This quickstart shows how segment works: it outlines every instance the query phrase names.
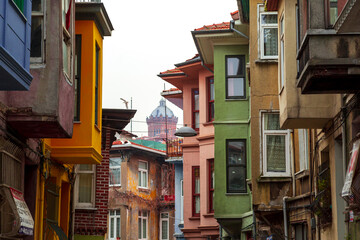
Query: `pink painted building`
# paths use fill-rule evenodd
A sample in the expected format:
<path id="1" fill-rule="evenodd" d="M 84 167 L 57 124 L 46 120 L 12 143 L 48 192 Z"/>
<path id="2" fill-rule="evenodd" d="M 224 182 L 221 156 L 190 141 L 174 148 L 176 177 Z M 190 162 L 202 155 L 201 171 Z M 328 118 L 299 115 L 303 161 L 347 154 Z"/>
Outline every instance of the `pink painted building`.
<path id="1" fill-rule="evenodd" d="M 177 105 L 178 99 L 182 98 L 184 125 L 190 126 L 198 132 L 198 136 L 185 138 L 183 145 L 183 164 L 184 218 L 184 226 L 182 230 L 186 239 L 216 239 L 219 235 L 219 227 L 217 222 L 214 217 L 213 204 L 213 192 L 214 188 L 213 183 L 214 140 L 213 111 L 214 101 L 212 100 L 214 79 L 211 71 L 201 65 L 200 57 L 197 56 L 182 63 L 176 64 L 176 68 L 160 73 L 159 77 L 177 87 L 176 91 L 164 91 L 162 95 L 172 102 Z"/>

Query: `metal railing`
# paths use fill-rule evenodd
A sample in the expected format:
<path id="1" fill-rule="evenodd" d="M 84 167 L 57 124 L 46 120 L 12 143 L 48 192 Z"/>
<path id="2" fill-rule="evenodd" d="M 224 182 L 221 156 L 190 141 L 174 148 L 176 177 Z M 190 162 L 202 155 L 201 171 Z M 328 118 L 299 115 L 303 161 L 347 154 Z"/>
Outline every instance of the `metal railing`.
<path id="1" fill-rule="evenodd" d="M 170 157 L 181 157 L 183 153 L 181 145 L 183 143 L 183 139 L 176 139 L 172 140 L 168 140 L 167 143 L 167 156 Z"/>

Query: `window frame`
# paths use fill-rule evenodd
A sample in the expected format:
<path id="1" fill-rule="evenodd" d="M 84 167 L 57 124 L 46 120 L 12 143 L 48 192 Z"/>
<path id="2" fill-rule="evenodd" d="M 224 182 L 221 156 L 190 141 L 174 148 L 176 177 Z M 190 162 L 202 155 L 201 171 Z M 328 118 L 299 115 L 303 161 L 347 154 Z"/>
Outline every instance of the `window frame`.
<path id="1" fill-rule="evenodd" d="M 117 157 L 113 158 L 109 158 L 109 186 L 112 187 L 121 187 L 121 164 L 122 160 L 120 157 Z M 119 181 L 120 181 L 119 183 L 112 184 L 111 181 L 111 176 L 112 172 L 110 172 L 114 169 L 119 169 L 120 171 L 120 177 Z M 120 160 L 120 164 L 116 166 L 112 166 L 111 167 L 110 162 L 112 159 L 116 159 Z"/>
<path id="2" fill-rule="evenodd" d="M 207 78 L 207 85 L 208 99 L 207 97 L 208 104 L 207 109 L 208 107 L 208 122 L 213 122 L 214 120 L 215 114 L 215 87 L 214 76 Z M 213 93 L 214 99 L 211 99 L 211 85 L 213 85 Z M 211 112 L 212 107 L 211 109 L 212 104 L 214 110 L 212 111 Z"/>
<path id="3" fill-rule="evenodd" d="M 81 118 L 81 113 L 80 115 L 81 109 L 81 68 L 82 40 L 82 34 L 76 34 L 75 37 L 75 54 L 74 56 L 76 60 L 75 67 L 74 85 L 75 91 L 75 101 L 74 118 L 74 122 L 80 122 Z"/>
<path id="4" fill-rule="evenodd" d="M 192 121 L 193 129 L 198 132 L 200 127 L 200 93 L 198 88 L 193 88 L 192 90 L 191 88 L 192 100 Z M 195 110 L 195 100 L 196 90 L 198 93 L 197 92 L 199 104 L 199 109 L 197 110 Z M 197 129 L 196 127 L 196 118 L 195 116 L 197 112 L 199 115 L 199 125 Z"/>
<path id="5" fill-rule="evenodd" d="M 201 211 L 199 207 L 199 213 L 196 213 L 196 197 L 199 197 L 199 204 L 201 204 L 200 200 L 200 189 L 199 191 L 199 193 L 195 193 L 195 173 L 196 169 L 198 169 L 199 177 L 198 176 L 200 185 L 200 166 L 192 166 L 192 216 L 195 217 L 200 217 L 200 213 Z M 199 185 L 199 190 L 201 187 Z"/>
<path id="6" fill-rule="evenodd" d="M 69 29 L 66 28 L 66 12 L 70 10 L 70 19 L 72 19 L 73 11 L 70 7 L 70 2 L 72 5 L 72 0 L 61 0 L 62 22 L 63 37 L 62 42 L 62 51 L 63 72 L 68 82 L 72 85 L 73 83 L 73 79 L 71 78 L 73 69 L 72 68 L 72 60 L 73 62 L 72 53 L 72 30 L 73 32 L 72 25 L 74 24 L 70 24 Z M 65 57 L 64 53 L 66 49 L 67 54 Z M 67 9 L 66 11 L 64 10 Z"/>
<path id="7" fill-rule="evenodd" d="M 264 129 L 265 123 L 265 115 L 268 114 L 280 114 L 279 111 L 260 111 L 261 130 L 261 134 L 262 154 L 261 153 L 262 161 L 262 172 L 264 177 L 289 177 L 291 176 L 290 167 L 290 134 L 291 130 L 287 129 L 288 130 L 266 130 Z M 286 171 L 284 172 L 271 172 L 267 171 L 267 161 L 266 136 L 268 135 L 276 135 L 285 136 L 285 167 Z"/>
<path id="8" fill-rule="evenodd" d="M 181 179 L 180 184 L 180 224 L 183 224 L 184 222 L 184 192 L 183 183 L 184 183 L 183 179 Z"/>
<path id="9" fill-rule="evenodd" d="M 148 189 L 149 187 L 147 186 L 149 186 L 148 182 L 149 176 L 148 177 L 149 166 L 149 162 L 147 161 L 139 160 L 138 163 L 138 175 L 139 173 L 138 180 L 140 176 L 140 182 L 138 182 L 138 188 L 144 189 Z M 145 173 L 146 175 L 146 187 L 142 186 L 143 178 L 143 174 L 141 173 Z M 140 162 L 142 162 L 146 164 L 147 168 L 147 169 L 140 168 Z"/>
<path id="10" fill-rule="evenodd" d="M 83 209 L 94 208 L 95 204 L 95 191 L 96 185 L 95 187 L 96 179 L 96 166 L 93 164 L 87 164 L 85 165 L 90 165 L 92 166 L 92 170 L 79 170 L 80 164 L 77 164 L 75 168 L 76 174 L 75 189 L 75 208 L 78 209 Z M 79 200 L 79 183 L 80 179 L 79 175 L 81 174 L 92 174 L 92 183 L 91 202 L 85 203 L 80 203 Z"/>
<path id="11" fill-rule="evenodd" d="M 280 93 L 283 88 L 284 88 L 285 78 L 285 40 L 284 33 L 285 31 L 284 26 L 285 28 L 284 19 L 284 13 L 282 13 L 280 20 L 279 29 L 280 27 L 280 57 L 279 55 L 280 61 Z"/>
<path id="12" fill-rule="evenodd" d="M 40 45 L 41 56 L 39 57 L 32 57 L 31 54 L 31 45 L 30 46 L 30 65 L 32 68 L 34 64 L 41 64 L 45 62 L 45 45 L 46 21 L 45 13 L 46 9 L 46 0 L 40 0 L 41 2 L 41 11 L 31 11 L 31 23 L 33 23 L 33 18 L 41 18 L 41 36 L 40 40 L 41 46 Z M 34 42 L 31 39 L 31 44 Z M 31 38 L 32 39 L 32 35 Z"/>
<path id="13" fill-rule="evenodd" d="M 109 221 L 108 232 L 109 240 L 117 240 L 118 238 L 116 235 L 117 231 L 118 230 L 119 230 L 119 237 L 120 239 L 121 237 L 121 210 L 119 209 L 113 209 L 115 210 L 110 210 L 109 211 Z M 111 220 L 114 219 L 114 237 L 111 237 L 112 230 L 111 227 Z M 118 219 L 120 223 L 119 225 L 120 229 L 119 229 L 117 229 L 117 225 L 116 223 Z M 114 213 L 114 215 L 111 215 L 111 212 L 113 211 Z M 116 213 L 119 212 L 119 214 Z"/>
<path id="14" fill-rule="evenodd" d="M 209 207 L 208 212 L 210 213 L 214 213 L 214 200 L 213 195 L 215 187 L 215 181 L 212 174 L 213 173 L 215 168 L 214 167 L 214 159 L 208 159 L 208 172 L 209 176 L 208 181 L 208 197 Z"/>
<path id="15" fill-rule="evenodd" d="M 258 16 L 258 46 L 259 44 L 258 50 L 259 54 L 258 54 L 260 59 L 268 60 L 273 59 L 278 59 L 278 52 L 277 55 L 273 55 L 265 56 L 264 51 L 265 53 L 264 46 L 264 40 L 263 35 L 264 29 L 267 29 L 274 28 L 278 29 L 278 22 L 275 24 L 262 24 L 261 21 L 261 16 L 264 15 L 276 15 L 279 13 L 276 11 L 265 11 L 264 9 L 264 5 L 262 4 L 258 4 L 257 12 Z M 278 35 L 275 36 L 278 37 Z"/>
<path id="16" fill-rule="evenodd" d="M 246 99 L 247 95 L 246 90 L 246 59 L 245 55 L 226 55 L 225 58 L 225 79 L 226 99 Z M 244 95 L 240 96 L 229 96 L 228 79 L 231 78 L 243 78 L 243 89 Z M 241 67 L 243 74 L 241 75 L 229 75 L 228 70 L 228 59 L 231 58 L 236 58 L 240 59 L 240 63 L 244 63 L 243 64 L 242 66 L 238 66 Z"/>
<path id="17" fill-rule="evenodd" d="M 170 215 L 168 211 L 167 213 L 166 211 L 164 212 L 160 212 L 159 219 L 159 225 L 160 229 L 159 234 L 159 239 L 162 240 L 169 240 L 170 238 L 170 229 L 169 225 L 170 223 L 169 219 Z M 162 238 L 162 221 L 166 221 L 167 223 L 167 238 Z M 163 218 L 162 215 L 163 214 L 167 214 L 167 218 Z"/>
<path id="18" fill-rule="evenodd" d="M 95 78 L 94 91 L 95 95 L 94 100 L 95 101 L 94 106 L 94 111 L 95 123 L 94 121 L 95 126 L 100 127 L 100 122 L 99 118 L 100 118 L 99 114 L 100 108 L 100 92 L 99 94 L 100 88 L 100 65 L 101 59 L 100 61 L 101 55 L 101 50 L 99 45 L 95 40 Z"/>
<path id="19" fill-rule="evenodd" d="M 246 181 L 247 177 L 247 140 L 245 139 L 226 139 L 226 191 L 227 193 L 246 194 L 248 193 L 247 189 L 247 185 Z M 244 182 L 245 187 L 245 191 L 241 191 L 241 190 L 238 191 L 229 189 L 230 184 L 229 183 L 229 178 L 228 171 L 229 167 L 240 167 L 245 168 L 245 184 Z M 229 164 L 229 143 L 231 143 L 232 142 L 244 142 L 245 148 L 245 164 Z"/>
<path id="20" fill-rule="evenodd" d="M 138 213 L 138 219 L 141 219 L 141 223 L 140 226 L 141 230 L 140 231 L 141 235 L 140 239 L 138 235 L 138 238 L 140 240 L 147 240 L 148 238 L 148 231 L 149 233 L 148 229 L 149 223 L 148 221 L 149 211 L 145 210 L 139 210 Z M 146 234 L 145 232 L 146 237 L 144 239 L 143 234 L 144 234 L 143 229 L 144 231 L 143 226 L 143 220 L 146 220 Z M 146 216 L 144 216 L 144 214 L 146 211 Z M 139 228 L 139 225 L 138 226 Z"/>
<path id="21" fill-rule="evenodd" d="M 301 172 L 309 169 L 309 145 L 308 140 L 309 142 L 309 137 L 308 130 L 306 129 L 298 129 L 298 134 L 299 160 L 299 172 Z M 300 132 L 303 132 L 303 135 L 301 136 Z M 301 155 L 301 151 L 303 152 Z M 303 155 L 303 159 L 302 157 Z"/>

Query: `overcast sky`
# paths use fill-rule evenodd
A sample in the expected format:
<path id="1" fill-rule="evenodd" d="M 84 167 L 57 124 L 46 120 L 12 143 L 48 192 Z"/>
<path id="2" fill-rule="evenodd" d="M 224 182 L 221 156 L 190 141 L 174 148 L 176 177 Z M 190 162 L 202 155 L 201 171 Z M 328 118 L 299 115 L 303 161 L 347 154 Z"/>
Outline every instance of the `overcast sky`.
<path id="1" fill-rule="evenodd" d="M 174 64 L 182 62 L 192 57 L 197 53 L 195 45 L 191 35 L 191 31 L 204 25 L 231 21 L 230 12 L 237 10 L 236 0 L 184 0 L 180 1 L 170 0 L 102 0 L 114 27 L 111 37 L 105 37 L 104 41 L 103 80 L 103 108 L 125 108 L 124 103 L 119 99 L 133 100 L 133 109 L 138 110 L 133 120 L 133 133 L 139 136 L 147 136 L 146 118 L 159 104 L 161 98 L 160 93 L 164 88 L 164 81 L 157 76 L 160 72 L 174 68 Z M 179 118 L 178 127 L 183 123 L 182 110 L 167 101 L 167 106 L 171 108 L 175 115 Z M 173 87 L 169 84 L 165 84 L 166 89 Z M 130 131 L 130 124 L 126 129 Z"/>

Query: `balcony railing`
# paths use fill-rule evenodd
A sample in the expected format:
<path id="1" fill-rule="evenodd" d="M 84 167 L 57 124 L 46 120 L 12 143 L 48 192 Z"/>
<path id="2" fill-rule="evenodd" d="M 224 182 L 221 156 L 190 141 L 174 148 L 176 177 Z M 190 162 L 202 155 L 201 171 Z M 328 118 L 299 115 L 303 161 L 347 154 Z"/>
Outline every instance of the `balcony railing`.
<path id="1" fill-rule="evenodd" d="M 167 155 L 169 158 L 172 157 L 181 157 L 183 155 L 183 151 L 181 145 L 183 143 L 183 139 L 176 139 L 172 140 L 168 140 L 167 145 Z"/>
<path id="2" fill-rule="evenodd" d="M 101 3 L 101 0 L 75 0 L 75 2 L 80 2 L 95 3 Z"/>

